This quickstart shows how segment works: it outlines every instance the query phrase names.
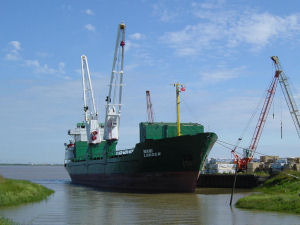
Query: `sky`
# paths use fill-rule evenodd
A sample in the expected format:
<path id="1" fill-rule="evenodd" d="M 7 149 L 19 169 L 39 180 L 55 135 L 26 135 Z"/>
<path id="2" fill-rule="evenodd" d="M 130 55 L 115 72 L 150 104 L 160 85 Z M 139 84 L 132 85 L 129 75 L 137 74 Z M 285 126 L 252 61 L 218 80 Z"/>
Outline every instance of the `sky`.
<path id="1" fill-rule="evenodd" d="M 275 71 L 270 56 L 277 55 L 289 80 L 296 103 L 300 105 L 300 66 L 299 62 L 300 46 L 300 2 L 296 0 L 279 1 L 213 0 L 208 1 L 178 0 L 118 0 L 82 0 L 29 0 L 23 1 L 12 0 L 1 2 L 0 13 L 0 116 L 2 120 L 0 156 L 0 163 L 64 163 L 64 143 L 70 139 L 66 132 L 84 119 L 80 66 L 80 56 L 85 54 L 88 59 L 100 121 L 103 121 L 105 97 L 107 95 L 118 23 L 122 22 L 126 23 L 126 41 L 123 101 L 118 149 L 133 148 L 139 140 L 139 122 L 147 120 L 145 91 L 150 90 L 154 113 L 155 122 L 176 122 L 175 90 L 171 83 L 180 82 L 186 86 L 186 91 L 181 93 L 181 121 L 202 123 L 207 131 L 216 133 L 221 141 L 235 144 L 239 137 L 243 136 L 242 147 L 249 146 L 262 105 L 267 90 Z M 300 156 L 300 142 L 279 85 L 270 112 L 257 149 L 258 153 L 283 157 Z M 208 157 L 231 158 L 230 150 L 216 143 Z M 282 140 L 280 130 L 281 121 L 283 125 Z M 255 116 L 250 120 L 255 111 Z"/>

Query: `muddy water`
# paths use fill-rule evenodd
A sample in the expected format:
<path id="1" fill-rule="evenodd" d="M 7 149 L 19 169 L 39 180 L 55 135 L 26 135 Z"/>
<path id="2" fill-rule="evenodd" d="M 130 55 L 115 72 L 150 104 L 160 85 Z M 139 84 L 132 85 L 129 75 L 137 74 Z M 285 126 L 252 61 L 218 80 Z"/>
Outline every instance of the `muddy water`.
<path id="1" fill-rule="evenodd" d="M 55 190 L 55 193 L 46 200 L 38 203 L 28 204 L 16 207 L 0 209 L 0 215 L 12 219 L 16 222 L 22 224 L 52 224 L 120 224 L 201 224 L 205 225 L 232 224 L 240 225 L 245 224 L 281 224 L 300 224 L 300 215 L 244 210 L 229 207 L 230 194 L 230 190 L 226 189 L 197 189 L 195 193 L 191 194 L 131 194 L 125 193 L 103 192 L 96 189 L 71 184 L 68 175 L 62 166 L 0 166 L 0 174 L 6 177 L 18 179 L 25 179 L 42 184 L 49 188 Z M 235 195 L 234 201 L 250 193 L 246 191 L 241 191 Z"/>

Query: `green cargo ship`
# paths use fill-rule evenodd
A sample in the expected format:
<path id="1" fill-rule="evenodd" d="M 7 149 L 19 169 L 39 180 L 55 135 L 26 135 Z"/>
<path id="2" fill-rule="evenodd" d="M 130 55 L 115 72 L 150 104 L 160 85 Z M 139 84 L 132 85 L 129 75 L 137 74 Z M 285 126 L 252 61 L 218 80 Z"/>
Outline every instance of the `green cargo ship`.
<path id="1" fill-rule="evenodd" d="M 195 123 L 181 123 L 181 136 L 177 136 L 177 127 L 176 123 L 140 123 L 140 142 L 132 149 L 121 150 L 117 151 L 116 148 L 117 141 L 103 141 L 99 144 L 94 145 L 90 145 L 85 141 L 80 141 L 70 145 L 68 148 L 73 151 L 74 157 L 65 164 L 66 168 L 69 173 L 73 183 L 83 184 L 113 190 L 121 190 L 139 192 L 193 192 L 196 186 L 197 180 L 204 162 L 217 138 L 216 134 L 208 132 L 203 132 L 203 126 Z M 69 132 L 70 135 L 74 135 L 75 140 L 84 133 L 85 125 L 79 123 L 77 126 L 77 134 Z"/>
<path id="2" fill-rule="evenodd" d="M 196 186 L 197 180 L 204 162 L 217 138 L 216 134 L 207 132 L 206 134 L 202 125 L 194 123 L 180 123 L 179 116 L 179 93 L 186 90 L 184 86 L 176 83 L 177 119 L 177 123 L 154 123 L 153 118 L 147 123 L 140 123 L 140 142 L 136 144 L 134 148 L 122 150 L 115 150 L 119 139 L 119 128 L 122 102 L 121 104 L 123 83 L 123 64 L 125 40 L 125 24 L 121 23 L 118 27 L 118 30 L 108 95 L 106 98 L 106 112 L 103 125 L 98 122 L 98 113 L 96 109 L 92 85 L 90 77 L 87 59 L 85 55 L 81 55 L 82 81 L 83 87 L 84 113 L 85 115 L 83 123 L 78 123 L 76 128 L 67 133 L 74 138 L 66 147 L 65 167 L 74 183 L 89 185 L 112 190 L 141 191 L 144 192 L 193 192 Z M 152 105 L 147 103 L 147 109 Z"/>

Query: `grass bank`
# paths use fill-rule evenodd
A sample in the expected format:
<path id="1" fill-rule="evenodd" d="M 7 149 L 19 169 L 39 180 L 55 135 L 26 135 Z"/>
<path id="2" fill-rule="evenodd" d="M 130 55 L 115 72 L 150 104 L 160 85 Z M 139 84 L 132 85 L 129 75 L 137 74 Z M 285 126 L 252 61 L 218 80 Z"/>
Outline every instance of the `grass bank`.
<path id="1" fill-rule="evenodd" d="M 294 213 L 300 214 L 300 172 L 288 171 L 290 172 L 283 172 L 274 177 L 269 179 L 260 187 L 254 189 L 254 191 L 261 192 L 256 194 L 255 194 L 239 199 L 236 204 L 236 207 L 240 208 L 261 210 Z"/>
<path id="2" fill-rule="evenodd" d="M 3 178 L 0 174 L 0 209 L 4 207 L 20 205 L 20 204 L 40 201 L 46 198 L 54 192 L 54 191 L 47 188 L 41 185 L 29 182 L 30 181 L 9 179 Z M 0 217 L 0 225 L 11 225 L 16 223 L 8 219 Z"/>
<path id="3" fill-rule="evenodd" d="M 46 198 L 54 192 L 54 191 L 47 188 L 41 185 L 33 183 L 23 180 L 19 180 L 7 179 L 0 176 L 0 208 L 2 207 L 9 206 L 13 206 L 25 203 L 40 201 Z"/>
<path id="4" fill-rule="evenodd" d="M 16 223 L 15 223 L 11 220 L 10 219 L 2 218 L 0 216 L 0 225 L 16 225 Z"/>

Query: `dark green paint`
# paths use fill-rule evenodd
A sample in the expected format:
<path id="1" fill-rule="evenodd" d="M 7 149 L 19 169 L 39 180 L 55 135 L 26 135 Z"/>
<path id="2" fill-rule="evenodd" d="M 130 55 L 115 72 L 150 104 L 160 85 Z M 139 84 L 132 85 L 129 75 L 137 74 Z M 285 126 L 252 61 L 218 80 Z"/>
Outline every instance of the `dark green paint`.
<path id="1" fill-rule="evenodd" d="M 100 144 L 96 144 L 90 145 L 86 142 L 76 142 L 75 145 L 74 156 L 76 157 L 72 160 L 75 161 L 83 161 L 87 158 L 92 160 L 97 159 L 101 159 L 105 157 L 111 157 L 115 155 L 116 153 L 116 149 L 117 141 L 108 142 L 103 140 Z"/>
<path id="2" fill-rule="evenodd" d="M 140 130 L 140 142 L 144 142 L 147 139 L 151 139 L 155 140 L 164 138 L 175 137 L 177 136 L 177 124 L 175 123 L 141 123 L 139 124 Z M 204 128 L 201 124 L 193 123 L 181 123 L 181 135 L 193 135 L 198 133 L 202 133 L 204 132 Z"/>

